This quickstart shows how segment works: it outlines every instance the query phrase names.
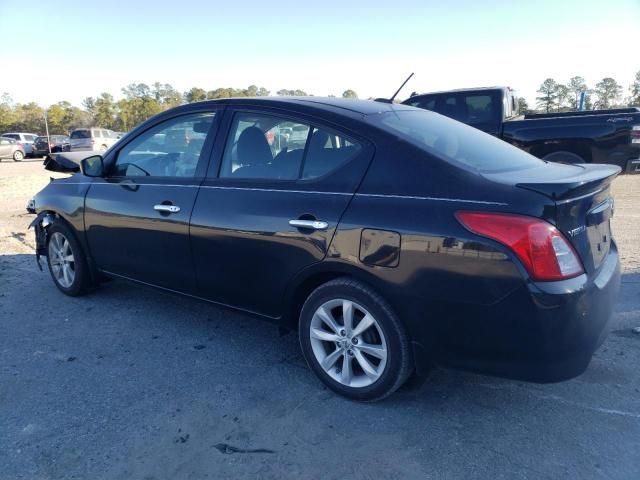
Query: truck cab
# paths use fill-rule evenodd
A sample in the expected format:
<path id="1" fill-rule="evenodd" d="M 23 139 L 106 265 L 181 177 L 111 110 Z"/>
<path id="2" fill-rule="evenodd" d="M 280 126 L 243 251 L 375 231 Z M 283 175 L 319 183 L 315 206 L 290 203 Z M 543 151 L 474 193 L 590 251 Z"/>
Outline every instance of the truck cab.
<path id="1" fill-rule="evenodd" d="M 418 95 L 414 94 L 403 103 L 409 105 L 433 111 L 467 124 L 491 134 L 500 137 L 502 132 L 502 125 L 505 120 L 513 119 L 519 115 L 517 98 L 514 90 L 508 87 L 488 87 L 484 88 L 464 89 L 439 92 Z"/>
<path id="2" fill-rule="evenodd" d="M 502 139 L 543 160 L 569 164 L 600 163 L 617 165 L 626 173 L 640 173 L 640 108 L 635 107 L 605 110 L 556 112 L 520 115 L 518 111 L 518 101 L 514 91 L 508 87 L 488 87 L 412 95 L 404 104 L 433 111 L 474 127 Z"/>

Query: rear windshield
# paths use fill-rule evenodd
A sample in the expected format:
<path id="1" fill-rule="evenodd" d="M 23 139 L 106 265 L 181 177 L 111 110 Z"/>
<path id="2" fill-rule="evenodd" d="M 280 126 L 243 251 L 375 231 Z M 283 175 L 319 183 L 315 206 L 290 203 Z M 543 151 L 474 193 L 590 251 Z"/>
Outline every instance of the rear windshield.
<path id="1" fill-rule="evenodd" d="M 481 93 L 463 92 L 454 92 L 443 94 L 426 95 L 408 99 L 403 103 L 420 108 L 431 110 L 464 123 L 480 126 L 486 126 L 499 123 L 501 119 L 502 109 L 502 96 L 500 91 L 485 91 Z"/>
<path id="2" fill-rule="evenodd" d="M 489 173 L 510 170 L 517 170 L 539 166 L 543 161 L 497 138 L 472 127 L 426 110 L 405 110 L 373 115 L 368 117 L 374 124 L 425 150 L 454 164 L 483 173 Z"/>
<path id="3" fill-rule="evenodd" d="M 90 132 L 89 130 L 76 130 L 71 133 L 70 138 L 73 139 L 78 139 L 89 138 L 91 137 Z"/>

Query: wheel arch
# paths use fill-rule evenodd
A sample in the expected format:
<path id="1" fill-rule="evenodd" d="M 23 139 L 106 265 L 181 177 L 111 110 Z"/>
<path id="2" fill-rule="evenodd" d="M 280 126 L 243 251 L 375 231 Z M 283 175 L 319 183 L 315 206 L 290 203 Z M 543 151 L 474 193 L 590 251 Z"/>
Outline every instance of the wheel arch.
<path id="1" fill-rule="evenodd" d="M 561 157 L 563 154 L 567 154 L 568 160 L 577 157 L 581 158 L 581 163 L 591 163 L 593 158 L 593 154 L 591 146 L 587 143 L 569 142 L 556 142 L 552 143 L 539 144 L 531 149 L 531 153 L 539 158 L 544 159 L 553 156 Z"/>
<path id="2" fill-rule="evenodd" d="M 98 276 L 92 256 L 86 242 L 86 238 L 83 231 L 78 229 L 74 223 L 73 218 L 66 215 L 59 210 L 51 207 L 45 207 L 40 210 L 37 216 L 30 225 L 35 227 L 36 241 L 36 251 L 37 255 L 48 255 L 46 248 L 48 237 L 47 231 L 49 226 L 55 223 L 61 223 L 68 227 L 74 236 L 80 247 L 87 263 L 92 280 L 96 280 Z"/>
<path id="3" fill-rule="evenodd" d="M 354 266 L 347 264 L 335 262 L 321 262 L 305 269 L 292 280 L 288 289 L 285 295 L 283 314 L 280 321 L 280 326 L 288 331 L 297 330 L 299 317 L 303 304 L 312 291 L 321 285 L 337 278 L 348 277 L 355 279 L 368 285 L 372 288 L 378 291 L 384 291 L 380 281 L 374 276 Z M 393 304 L 389 299 L 385 299 L 393 306 Z"/>

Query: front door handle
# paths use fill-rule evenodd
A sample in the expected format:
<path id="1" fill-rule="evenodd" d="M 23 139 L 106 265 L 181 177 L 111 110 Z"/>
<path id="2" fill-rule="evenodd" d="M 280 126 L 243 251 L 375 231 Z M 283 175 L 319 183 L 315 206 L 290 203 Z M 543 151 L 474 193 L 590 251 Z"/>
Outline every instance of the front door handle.
<path id="1" fill-rule="evenodd" d="M 324 221 L 314 220 L 305 220 L 293 219 L 289 221 L 289 225 L 297 228 L 317 230 L 327 230 L 328 226 L 328 223 Z"/>
<path id="2" fill-rule="evenodd" d="M 157 211 L 161 212 L 170 213 L 177 213 L 181 210 L 179 206 L 162 204 L 157 204 L 152 208 Z"/>

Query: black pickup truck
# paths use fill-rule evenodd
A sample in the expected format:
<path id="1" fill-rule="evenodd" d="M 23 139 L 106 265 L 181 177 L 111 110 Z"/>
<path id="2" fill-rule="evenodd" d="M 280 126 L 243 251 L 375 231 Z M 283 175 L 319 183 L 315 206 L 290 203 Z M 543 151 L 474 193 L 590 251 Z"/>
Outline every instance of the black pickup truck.
<path id="1" fill-rule="evenodd" d="M 630 108 L 556 113 L 519 115 L 517 98 L 509 87 L 486 88 L 468 89 L 413 95 L 402 103 L 434 111 L 475 127 L 500 138 L 540 158 L 550 161 L 569 163 L 604 163 L 617 165 L 629 173 L 640 173 L 640 108 Z"/>

